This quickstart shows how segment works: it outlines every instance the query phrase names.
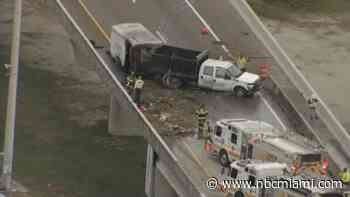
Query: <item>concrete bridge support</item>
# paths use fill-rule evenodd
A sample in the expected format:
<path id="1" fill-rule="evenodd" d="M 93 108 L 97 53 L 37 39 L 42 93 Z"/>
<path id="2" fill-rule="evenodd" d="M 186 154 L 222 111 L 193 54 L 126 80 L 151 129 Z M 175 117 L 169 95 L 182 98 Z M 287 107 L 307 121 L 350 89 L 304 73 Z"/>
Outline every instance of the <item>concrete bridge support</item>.
<path id="1" fill-rule="evenodd" d="M 179 197 L 174 188 L 168 181 L 164 175 L 162 171 L 163 171 L 161 165 L 159 165 L 161 161 L 159 159 L 153 149 L 150 145 L 148 145 L 147 158 L 146 176 L 145 181 L 145 191 L 147 196 L 150 197 L 161 197 L 165 196 L 170 197 Z"/>

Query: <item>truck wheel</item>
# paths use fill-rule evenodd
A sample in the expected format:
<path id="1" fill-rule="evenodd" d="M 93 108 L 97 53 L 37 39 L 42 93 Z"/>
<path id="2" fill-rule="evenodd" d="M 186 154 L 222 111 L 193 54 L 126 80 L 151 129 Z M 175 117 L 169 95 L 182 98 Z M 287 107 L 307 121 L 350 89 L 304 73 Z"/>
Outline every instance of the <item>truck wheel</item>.
<path id="1" fill-rule="evenodd" d="M 235 96 L 239 97 L 243 97 L 247 95 L 247 91 L 242 87 L 236 87 L 235 86 L 234 91 Z"/>
<path id="2" fill-rule="evenodd" d="M 236 193 L 235 191 L 234 197 L 244 197 L 244 195 L 242 191 L 237 191 Z"/>
<path id="3" fill-rule="evenodd" d="M 168 76 L 166 79 L 166 83 L 167 87 L 171 88 L 172 89 L 177 89 L 181 87 L 183 83 L 182 80 L 176 77 Z"/>
<path id="4" fill-rule="evenodd" d="M 220 164 L 224 167 L 228 167 L 230 164 L 229 158 L 227 152 L 223 150 L 222 149 L 219 153 L 219 160 Z"/>

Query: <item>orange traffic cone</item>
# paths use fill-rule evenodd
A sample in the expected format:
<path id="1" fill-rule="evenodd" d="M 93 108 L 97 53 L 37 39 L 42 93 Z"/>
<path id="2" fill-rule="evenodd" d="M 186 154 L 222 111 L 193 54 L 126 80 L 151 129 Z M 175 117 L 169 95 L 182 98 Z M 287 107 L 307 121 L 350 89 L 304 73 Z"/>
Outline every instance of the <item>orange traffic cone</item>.
<path id="1" fill-rule="evenodd" d="M 210 143 L 206 142 L 205 142 L 204 146 L 204 150 L 208 153 L 210 153 L 212 149 L 212 147 Z"/>

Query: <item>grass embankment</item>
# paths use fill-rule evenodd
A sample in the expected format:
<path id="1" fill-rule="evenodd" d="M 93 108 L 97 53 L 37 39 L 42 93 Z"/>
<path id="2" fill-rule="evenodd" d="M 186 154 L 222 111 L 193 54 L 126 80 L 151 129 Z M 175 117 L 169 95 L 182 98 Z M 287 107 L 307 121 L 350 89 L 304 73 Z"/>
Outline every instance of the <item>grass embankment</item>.
<path id="1" fill-rule="evenodd" d="M 107 196 L 144 196 L 144 174 L 146 145 L 142 138 L 129 138 L 115 139 L 107 134 L 107 120 L 102 121 L 93 127 L 83 128 L 70 119 L 69 115 L 61 108 L 62 100 L 57 92 L 57 80 L 69 82 L 69 79 L 62 79 L 49 72 L 21 67 L 18 105 L 15 150 L 15 179 L 30 189 L 32 196 L 42 197 L 47 196 L 82 196 L 86 197 Z M 7 90 L 7 78 L 1 72 L 0 81 L 0 128 L 3 128 Z M 75 97 L 80 95 L 71 95 Z"/>
<path id="2" fill-rule="evenodd" d="M 346 0 L 248 0 L 249 3 L 256 12 L 261 16 L 274 19 L 291 19 L 290 16 L 291 13 L 300 14 L 306 14 L 310 13 L 314 14 L 318 14 L 335 15 L 340 14 L 347 13 L 350 8 L 350 1 Z"/>

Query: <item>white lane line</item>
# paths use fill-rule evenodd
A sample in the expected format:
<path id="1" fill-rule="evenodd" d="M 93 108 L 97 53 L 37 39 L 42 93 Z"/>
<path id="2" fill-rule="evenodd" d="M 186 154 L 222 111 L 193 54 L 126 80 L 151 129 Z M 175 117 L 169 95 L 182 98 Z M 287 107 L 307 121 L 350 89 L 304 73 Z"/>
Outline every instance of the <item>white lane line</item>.
<path id="1" fill-rule="evenodd" d="M 213 30 L 209 25 L 203 18 L 196 9 L 189 1 L 190 0 L 184 0 L 186 3 L 191 9 L 204 26 L 206 27 L 213 37 L 217 42 L 221 42 L 221 39 L 217 36 Z M 274 116 L 278 121 L 284 130 L 287 130 L 287 128 L 286 126 L 276 113 L 271 106 L 267 101 L 262 95 L 263 94 L 257 93 L 259 94 L 261 99 L 262 99 L 264 103 L 272 113 Z M 221 45 L 224 51 L 231 57 L 232 57 L 232 55 L 229 51 L 225 45 Z"/>
<path id="2" fill-rule="evenodd" d="M 210 177 L 210 174 L 207 168 L 203 165 L 205 163 L 203 162 L 199 159 L 199 158 L 195 152 L 194 154 L 194 152 L 189 144 L 185 141 L 187 139 L 184 139 L 180 141 L 185 145 L 185 147 L 189 152 L 193 158 L 194 160 L 197 164 L 198 166 L 199 164 L 200 168 L 201 166 L 207 176 Z"/>
<path id="3" fill-rule="evenodd" d="M 219 43 L 223 42 L 221 40 L 215 33 L 209 25 L 203 18 L 196 9 L 189 1 L 190 0 L 184 0 L 186 3 L 191 9 L 197 17 L 201 22 L 208 30 L 211 34 L 215 40 L 215 41 Z M 232 58 L 233 58 L 233 56 L 228 49 L 223 43 L 221 46 L 226 53 Z"/>
<path id="4" fill-rule="evenodd" d="M 287 129 L 287 127 L 286 126 L 278 115 L 273 109 L 272 107 L 260 92 L 258 93 L 257 93 L 260 97 L 269 110 L 271 111 L 273 115 L 280 124 L 285 132 Z"/>
<path id="5" fill-rule="evenodd" d="M 162 35 L 160 31 L 156 30 L 158 31 L 155 31 L 155 32 L 161 40 L 165 43 L 167 43 L 167 40 L 164 35 Z"/>

